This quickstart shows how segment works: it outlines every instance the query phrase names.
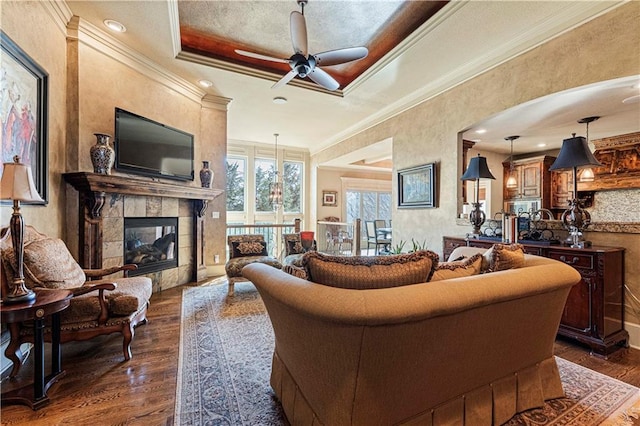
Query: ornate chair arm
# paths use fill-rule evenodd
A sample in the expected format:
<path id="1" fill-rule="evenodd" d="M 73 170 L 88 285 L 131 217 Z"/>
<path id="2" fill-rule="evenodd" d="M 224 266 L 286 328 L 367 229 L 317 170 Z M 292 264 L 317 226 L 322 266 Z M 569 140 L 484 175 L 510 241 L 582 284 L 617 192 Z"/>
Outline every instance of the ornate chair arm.
<path id="1" fill-rule="evenodd" d="M 99 269 L 84 269 L 85 275 L 89 278 L 94 279 L 94 278 L 98 279 L 103 276 L 112 274 L 120 271 L 124 271 L 125 278 L 128 274 L 128 271 L 134 270 L 139 267 L 135 264 L 126 264 L 123 265 L 105 268 Z"/>
<path id="2" fill-rule="evenodd" d="M 98 299 L 100 307 L 100 313 L 98 319 L 98 323 L 101 325 L 105 324 L 109 317 L 109 313 L 106 300 L 104 296 L 104 290 L 111 291 L 117 289 L 117 283 L 106 281 L 88 281 L 81 287 L 73 289 L 74 297 L 94 291 L 98 290 Z"/>
<path id="3" fill-rule="evenodd" d="M 111 291 L 117 289 L 117 284 L 113 282 L 109 281 L 88 281 L 81 287 L 71 289 L 74 297 L 84 294 L 89 293 L 93 291 L 100 290 L 100 296 L 102 296 L 103 291 L 106 290 Z"/>

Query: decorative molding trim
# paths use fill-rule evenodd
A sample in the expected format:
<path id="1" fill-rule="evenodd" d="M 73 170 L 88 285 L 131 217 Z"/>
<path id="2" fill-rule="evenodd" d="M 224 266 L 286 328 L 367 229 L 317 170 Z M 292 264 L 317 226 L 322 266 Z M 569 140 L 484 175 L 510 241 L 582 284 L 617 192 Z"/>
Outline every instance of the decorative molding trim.
<path id="1" fill-rule="evenodd" d="M 216 110 L 227 111 L 233 99 L 209 94 L 207 94 L 202 98 L 201 102 L 203 108 L 218 109 Z"/>
<path id="2" fill-rule="evenodd" d="M 172 41 L 172 48 L 174 57 L 178 58 L 177 57 L 181 50 L 180 29 L 179 19 L 178 0 L 168 0 L 169 21 L 171 37 Z"/>
<path id="3" fill-rule="evenodd" d="M 39 2 L 50 15 L 62 34 L 67 35 L 67 24 L 72 18 L 73 14 L 66 2 L 62 1 L 55 1 L 50 0 L 46 1 Z"/>
<path id="4" fill-rule="evenodd" d="M 203 90 L 198 89 L 196 85 L 174 74 L 169 72 L 138 52 L 130 48 L 87 21 L 79 18 L 78 31 L 78 37 L 80 42 L 139 72 L 149 78 L 160 83 L 172 90 L 181 94 L 199 104 L 205 94 Z"/>
<path id="5" fill-rule="evenodd" d="M 614 2 L 594 2 L 585 7 L 585 3 L 579 2 L 571 5 L 565 9 L 564 13 L 558 14 L 536 27 L 531 28 L 519 36 L 509 40 L 492 50 L 491 54 L 482 56 L 457 67 L 447 74 L 405 97 L 373 114 L 329 139 L 317 149 L 311 151 L 312 156 L 381 123 L 466 82 L 552 40 L 626 3 L 629 0 L 619 0 Z M 451 2 L 436 15 L 437 23 L 465 7 L 468 2 Z M 353 83 L 347 88 L 351 90 L 370 78 L 367 71 Z M 421 38 L 436 27 L 430 25 L 431 20 L 418 30 Z M 395 49 L 390 53 L 397 56 L 412 46 L 418 39 L 412 39 L 405 45 L 401 44 L 405 49 L 397 51 Z M 574 23 L 561 31 L 556 30 L 562 23 L 568 21 Z M 381 61 L 388 61 L 385 56 Z M 389 62 L 394 59 L 389 58 Z"/>

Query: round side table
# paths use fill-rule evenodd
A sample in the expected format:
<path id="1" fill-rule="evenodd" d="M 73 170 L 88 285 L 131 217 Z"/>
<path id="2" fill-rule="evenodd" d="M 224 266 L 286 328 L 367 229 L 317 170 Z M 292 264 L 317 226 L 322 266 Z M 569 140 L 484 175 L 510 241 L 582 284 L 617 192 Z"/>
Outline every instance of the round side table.
<path id="1" fill-rule="evenodd" d="M 19 338 L 20 323 L 26 321 L 33 321 L 34 341 L 34 378 L 33 385 L 28 385 L 2 393 L 1 398 L 2 405 L 14 403 L 29 405 L 34 411 L 49 403 L 47 391 L 51 385 L 58 381 L 65 374 L 61 367 L 60 338 L 60 312 L 68 307 L 73 293 L 67 290 L 34 289 L 36 296 L 35 301 L 11 304 L 3 303 L 0 307 L 0 311 L 2 322 L 7 324 L 10 330 L 11 340 L 9 345 L 5 351 L 5 355 L 13 361 L 12 378 L 16 375 L 20 367 L 20 359 L 14 354 L 20 343 Z M 45 319 L 51 315 L 52 345 L 52 369 L 51 374 L 45 377 L 44 366 L 44 337 Z"/>

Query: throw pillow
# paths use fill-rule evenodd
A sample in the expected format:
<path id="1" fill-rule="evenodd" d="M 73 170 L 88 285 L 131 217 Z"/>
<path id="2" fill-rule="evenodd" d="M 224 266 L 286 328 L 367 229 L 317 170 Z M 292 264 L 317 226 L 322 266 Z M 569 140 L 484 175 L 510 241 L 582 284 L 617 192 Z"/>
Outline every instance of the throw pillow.
<path id="1" fill-rule="evenodd" d="M 380 256 L 334 256 L 316 252 L 308 252 L 303 257 L 303 265 L 310 281 L 326 285 L 350 289 L 378 289 L 426 282 L 430 280 L 438 263 L 439 256 L 431 251 L 426 250 L 407 254 Z"/>
<path id="2" fill-rule="evenodd" d="M 232 257 L 259 256 L 268 256 L 267 246 L 266 242 L 262 241 L 255 241 L 247 242 L 241 241 L 237 242 L 233 241 L 232 244 L 232 251 L 233 253 Z"/>
<path id="3" fill-rule="evenodd" d="M 304 247 L 303 247 L 301 242 L 298 240 L 288 240 L 287 243 L 288 247 L 287 251 L 288 255 L 297 254 L 301 254 L 305 253 Z M 311 247 L 310 250 L 317 250 L 317 243 L 314 239 Z"/>
<path id="4" fill-rule="evenodd" d="M 482 270 L 485 272 L 495 272 L 524 266 L 524 247 L 520 244 L 495 244 L 483 254 L 483 263 Z"/>
<path id="5" fill-rule="evenodd" d="M 30 242 L 24 246 L 23 259 L 23 269 L 25 280 L 25 285 L 29 288 L 41 287 L 55 289 L 67 289 L 80 287 L 85 283 L 86 279 L 84 272 L 70 253 L 61 239 L 44 238 Z M 3 255 L 14 271 L 16 270 L 16 261 L 14 252 L 12 248 L 4 250 Z"/>
<path id="6" fill-rule="evenodd" d="M 444 280 L 449 279 L 469 276 L 479 274 L 481 271 L 483 260 L 483 255 L 479 253 L 467 258 L 462 256 L 454 261 L 438 263 L 437 268 L 433 275 L 432 281 Z"/>

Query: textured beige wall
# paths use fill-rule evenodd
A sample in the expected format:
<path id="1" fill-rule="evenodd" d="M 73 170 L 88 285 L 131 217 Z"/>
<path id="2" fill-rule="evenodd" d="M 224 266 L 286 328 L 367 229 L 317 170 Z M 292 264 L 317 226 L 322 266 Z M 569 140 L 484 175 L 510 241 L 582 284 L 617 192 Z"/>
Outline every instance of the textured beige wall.
<path id="1" fill-rule="evenodd" d="M 65 34 L 61 28 L 55 25 L 45 7 L 37 2 L 11 1 L 2 1 L 0 8 L 0 21 L 4 32 L 30 57 L 48 73 L 49 92 L 47 165 L 49 170 L 48 177 L 48 206 L 22 206 L 21 211 L 26 223 L 51 236 L 65 237 L 64 222 L 65 207 L 64 184 L 61 180 L 61 173 L 65 168 L 64 148 L 66 139 L 65 130 L 65 121 L 66 53 Z M 12 208 L 3 204 L 0 208 L 0 226 L 8 225 Z"/>
<path id="2" fill-rule="evenodd" d="M 600 81 L 640 74 L 640 2 L 630 2 L 574 30 L 556 38 L 469 81 L 315 155 L 312 161 L 318 164 L 385 138 L 393 138 L 394 171 L 416 165 L 434 162 L 438 164 L 439 207 L 435 209 L 393 210 L 394 238 L 407 240 L 413 237 L 421 240 L 426 239 L 429 246 L 441 252 L 443 235 L 458 235 L 471 229 L 456 226 L 455 217 L 460 210 L 461 192 L 459 181 L 462 169 L 461 144 L 458 134 L 480 120 L 519 104 L 556 92 Z M 588 237 L 611 246 L 613 239 L 628 248 L 627 259 L 626 284 L 636 296 L 640 294 L 640 275 L 629 262 L 637 262 L 638 235 L 608 234 Z M 630 322 L 640 323 L 639 319 L 628 309 Z M 498 179 L 491 185 L 502 185 Z"/>
<path id="3" fill-rule="evenodd" d="M 63 238 L 72 252 L 77 255 L 78 221 L 78 207 L 77 192 L 63 182 L 62 173 L 73 171 L 93 171 L 88 151 L 96 140 L 94 132 L 114 133 L 114 107 L 119 107 L 193 134 L 196 142 L 194 161 L 196 179 L 187 185 L 199 186 L 198 172 L 204 159 L 210 160 L 216 175 L 213 187 L 221 189 L 225 187 L 224 160 L 226 156 L 226 110 L 224 106 L 215 110 L 204 109 L 202 104 L 178 92 L 86 45 L 77 39 L 77 17 L 72 18 L 71 24 L 65 29 L 58 16 L 51 13 L 43 3 L 32 1 L 1 1 L 1 15 L 2 29 L 30 56 L 49 73 L 49 146 L 48 151 L 49 203 L 46 207 L 26 206 L 22 209 L 26 222 L 53 237 Z M 213 263 L 213 254 L 224 253 L 224 235 L 218 225 L 225 222 L 223 196 L 209 206 L 209 211 L 221 211 L 221 219 L 214 222 L 209 216 L 204 224 L 207 234 L 208 263 Z M 0 223 L 7 224 L 11 213 L 11 207 L 0 206 Z M 188 282 L 190 277 L 183 264 L 178 275 L 179 283 Z M 187 208 L 180 202 L 181 217 Z"/>

